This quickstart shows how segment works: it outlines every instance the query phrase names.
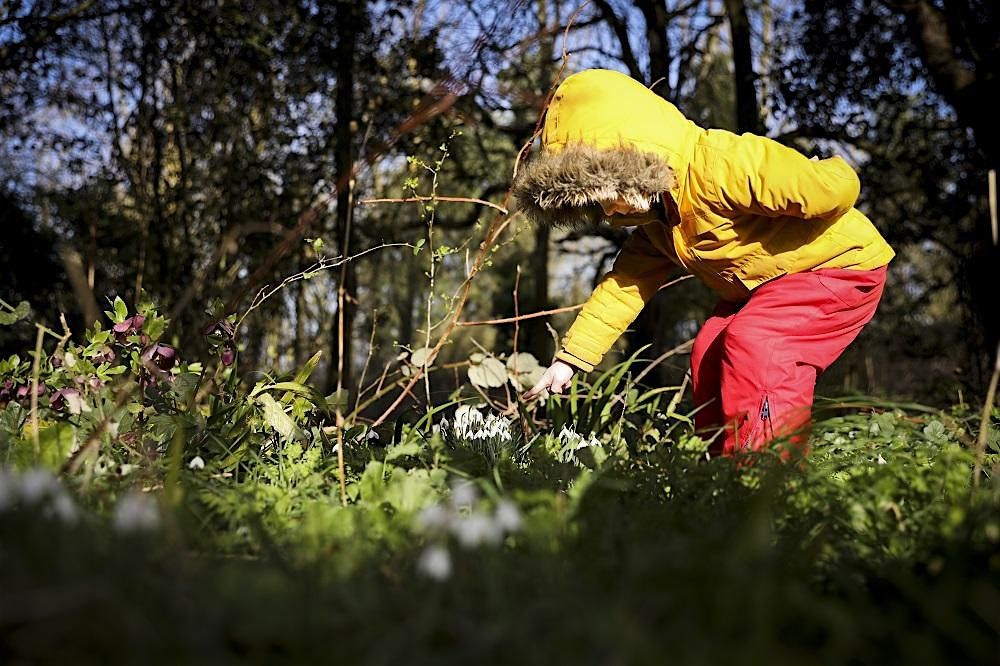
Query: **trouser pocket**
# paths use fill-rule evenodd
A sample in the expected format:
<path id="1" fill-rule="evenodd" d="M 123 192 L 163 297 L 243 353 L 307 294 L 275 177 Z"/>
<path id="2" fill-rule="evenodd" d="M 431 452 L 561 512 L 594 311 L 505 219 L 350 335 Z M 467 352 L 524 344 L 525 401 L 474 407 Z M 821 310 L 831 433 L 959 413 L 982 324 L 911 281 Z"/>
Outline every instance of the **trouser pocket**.
<path id="1" fill-rule="evenodd" d="M 774 437 L 772 407 L 770 395 L 766 392 L 762 394 L 756 413 L 747 414 L 747 420 L 738 440 L 740 448 L 744 450 L 755 450 Z"/>

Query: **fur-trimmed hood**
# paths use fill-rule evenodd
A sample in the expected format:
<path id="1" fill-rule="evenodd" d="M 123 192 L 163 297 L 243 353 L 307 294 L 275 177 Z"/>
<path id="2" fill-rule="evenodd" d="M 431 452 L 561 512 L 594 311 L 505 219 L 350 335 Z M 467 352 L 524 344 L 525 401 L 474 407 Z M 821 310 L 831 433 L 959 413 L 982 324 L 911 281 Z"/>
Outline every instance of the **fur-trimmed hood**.
<path id="1" fill-rule="evenodd" d="M 514 185 L 515 208 L 537 223 L 555 226 L 572 226 L 601 223 L 606 217 L 598 202 L 620 198 L 637 207 L 649 207 L 664 192 L 676 193 L 681 186 L 695 141 L 703 130 L 687 119 L 671 104 L 626 75 L 608 70 L 592 69 L 570 76 L 559 86 L 547 111 L 542 134 L 543 152 L 525 165 L 517 176 Z"/>
<path id="2" fill-rule="evenodd" d="M 528 218 L 536 222 L 558 227 L 598 224 L 607 217 L 598 202 L 612 201 L 619 197 L 636 208 L 650 208 L 658 199 L 660 193 L 672 190 L 676 185 L 676 178 L 672 169 L 664 159 L 653 153 L 643 152 L 628 146 L 603 150 L 581 143 L 537 158 L 527 165 L 519 176 L 514 191 L 516 209 L 523 211 Z"/>

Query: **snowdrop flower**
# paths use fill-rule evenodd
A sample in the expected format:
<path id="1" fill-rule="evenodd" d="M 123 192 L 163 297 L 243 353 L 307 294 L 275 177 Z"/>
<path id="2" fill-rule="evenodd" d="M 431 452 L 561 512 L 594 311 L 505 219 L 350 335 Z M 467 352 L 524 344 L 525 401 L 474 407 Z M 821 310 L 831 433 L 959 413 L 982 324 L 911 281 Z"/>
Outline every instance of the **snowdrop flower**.
<path id="1" fill-rule="evenodd" d="M 440 504 L 435 504 L 425 507 L 419 514 L 417 520 L 418 526 L 422 531 L 431 532 L 440 532 L 445 530 L 449 524 L 452 516 L 446 508 Z"/>
<path id="2" fill-rule="evenodd" d="M 70 524 L 75 523 L 78 517 L 78 511 L 76 506 L 70 497 L 65 492 L 61 492 L 52 498 L 49 504 L 45 509 L 45 515 L 54 516 L 63 522 Z"/>
<path id="3" fill-rule="evenodd" d="M 595 437 L 586 439 L 574 430 L 564 425 L 558 436 L 558 440 L 567 448 L 571 450 L 578 450 L 599 445 L 600 441 Z"/>
<path id="4" fill-rule="evenodd" d="M 418 560 L 417 565 L 418 570 L 424 575 L 434 580 L 443 581 L 450 577 L 452 569 L 452 565 L 450 553 L 445 547 L 438 545 L 431 545 L 425 549 Z"/>
<path id="5" fill-rule="evenodd" d="M 148 496 L 137 492 L 131 492 L 120 500 L 116 506 L 112 518 L 113 527 L 120 532 L 132 532 L 156 529 L 160 522 L 160 516 L 155 501 Z"/>
<path id="6" fill-rule="evenodd" d="M 568 426 L 563 426 L 556 438 L 560 445 L 560 449 L 557 454 L 557 459 L 565 463 L 579 463 L 576 452 L 583 449 L 591 448 L 600 446 L 601 441 L 592 435 L 588 440 Z"/>
<path id="7" fill-rule="evenodd" d="M 503 528 L 491 516 L 478 513 L 475 513 L 453 523 L 452 530 L 460 545 L 468 549 L 473 548 L 481 544 L 498 545 L 503 539 Z"/>
<path id="8" fill-rule="evenodd" d="M 188 468 L 194 470 L 202 470 L 205 466 L 205 462 L 200 456 L 196 456 L 192 458 L 188 464 Z"/>
<path id="9" fill-rule="evenodd" d="M 454 423 L 450 424 L 451 433 L 457 438 L 470 442 L 495 438 L 503 442 L 509 442 L 513 440 L 509 422 L 506 418 L 493 414 L 484 417 L 480 411 L 467 405 L 461 405 L 456 410 Z M 449 429 L 449 422 L 444 418 L 441 425 L 445 429 Z"/>
<path id="10" fill-rule="evenodd" d="M 61 487 L 55 477 L 48 470 L 42 469 L 33 469 L 22 475 L 20 479 L 20 497 L 27 503 L 32 504 L 36 503 L 46 495 L 59 493 Z"/>
<path id="11" fill-rule="evenodd" d="M 497 506 L 495 514 L 495 520 L 502 530 L 506 532 L 512 532 L 516 531 L 520 528 L 522 519 L 516 504 L 508 500 L 503 500 Z"/>
<path id="12" fill-rule="evenodd" d="M 464 482 L 453 486 L 451 498 L 452 504 L 457 507 L 466 506 L 470 506 L 474 504 L 478 498 L 478 491 L 475 485 L 470 482 Z"/>
<path id="13" fill-rule="evenodd" d="M 74 502 L 54 475 L 46 469 L 32 469 L 22 475 L 14 471 L 0 470 L 0 511 L 15 507 L 19 503 L 35 506 L 40 509 L 42 515 L 49 518 L 53 517 L 68 523 L 76 522 L 78 512 Z"/>
<path id="14" fill-rule="evenodd" d="M 94 462 L 93 467 L 95 474 L 102 476 L 106 474 L 111 470 L 112 466 L 110 462 L 106 458 L 102 457 L 98 457 Z"/>

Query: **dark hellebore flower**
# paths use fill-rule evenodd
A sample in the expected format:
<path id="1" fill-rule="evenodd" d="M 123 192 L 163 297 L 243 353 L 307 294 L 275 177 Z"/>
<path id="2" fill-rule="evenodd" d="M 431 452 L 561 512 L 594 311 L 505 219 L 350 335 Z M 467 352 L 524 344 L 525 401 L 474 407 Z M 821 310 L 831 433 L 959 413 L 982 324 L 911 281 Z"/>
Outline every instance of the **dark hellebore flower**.
<path id="1" fill-rule="evenodd" d="M 109 345 L 104 345 L 99 354 L 92 359 L 95 364 L 99 365 L 103 363 L 112 363 L 117 357 L 115 352 Z"/>
<path id="2" fill-rule="evenodd" d="M 176 364 L 177 358 L 177 350 L 172 346 L 162 343 L 157 343 L 144 351 L 142 357 L 144 362 L 150 362 L 162 371 L 169 371 Z"/>
<path id="3" fill-rule="evenodd" d="M 235 330 L 231 322 L 227 319 L 223 318 L 211 323 L 203 329 L 203 333 L 208 336 L 218 336 L 226 340 L 232 340 L 235 334 Z"/>
<path id="4" fill-rule="evenodd" d="M 49 399 L 50 407 L 57 411 L 61 411 L 66 407 L 68 398 L 73 397 L 79 398 L 80 394 L 79 390 L 72 388 L 63 388 L 57 390 L 52 393 Z"/>
<path id="5" fill-rule="evenodd" d="M 124 342 L 128 336 L 136 334 L 141 330 L 144 323 L 145 317 L 139 314 L 127 318 L 121 322 L 114 325 L 112 330 L 118 342 Z"/>
<path id="6" fill-rule="evenodd" d="M 31 384 L 26 384 L 18 387 L 16 391 L 16 398 L 19 400 L 25 400 L 30 399 Z M 42 383 L 38 383 L 36 393 L 38 397 L 45 395 L 46 391 L 46 386 Z"/>

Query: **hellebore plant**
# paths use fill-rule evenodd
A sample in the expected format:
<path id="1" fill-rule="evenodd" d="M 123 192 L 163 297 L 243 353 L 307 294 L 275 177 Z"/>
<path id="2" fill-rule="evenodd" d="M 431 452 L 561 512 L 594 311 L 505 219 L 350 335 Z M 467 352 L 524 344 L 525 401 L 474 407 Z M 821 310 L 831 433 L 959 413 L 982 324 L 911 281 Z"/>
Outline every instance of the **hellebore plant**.
<path id="1" fill-rule="evenodd" d="M 129 317 L 114 325 L 112 330 L 116 340 L 120 343 L 125 343 L 129 336 L 140 335 L 140 344 L 148 344 L 149 338 L 146 334 L 141 332 L 146 317 L 140 314 Z"/>
<path id="2" fill-rule="evenodd" d="M 229 367 L 235 362 L 237 356 L 235 338 L 235 329 L 233 323 L 228 319 L 223 318 L 213 322 L 206 327 L 203 332 L 207 337 L 210 345 L 214 348 L 220 349 L 220 359 L 224 366 Z"/>

